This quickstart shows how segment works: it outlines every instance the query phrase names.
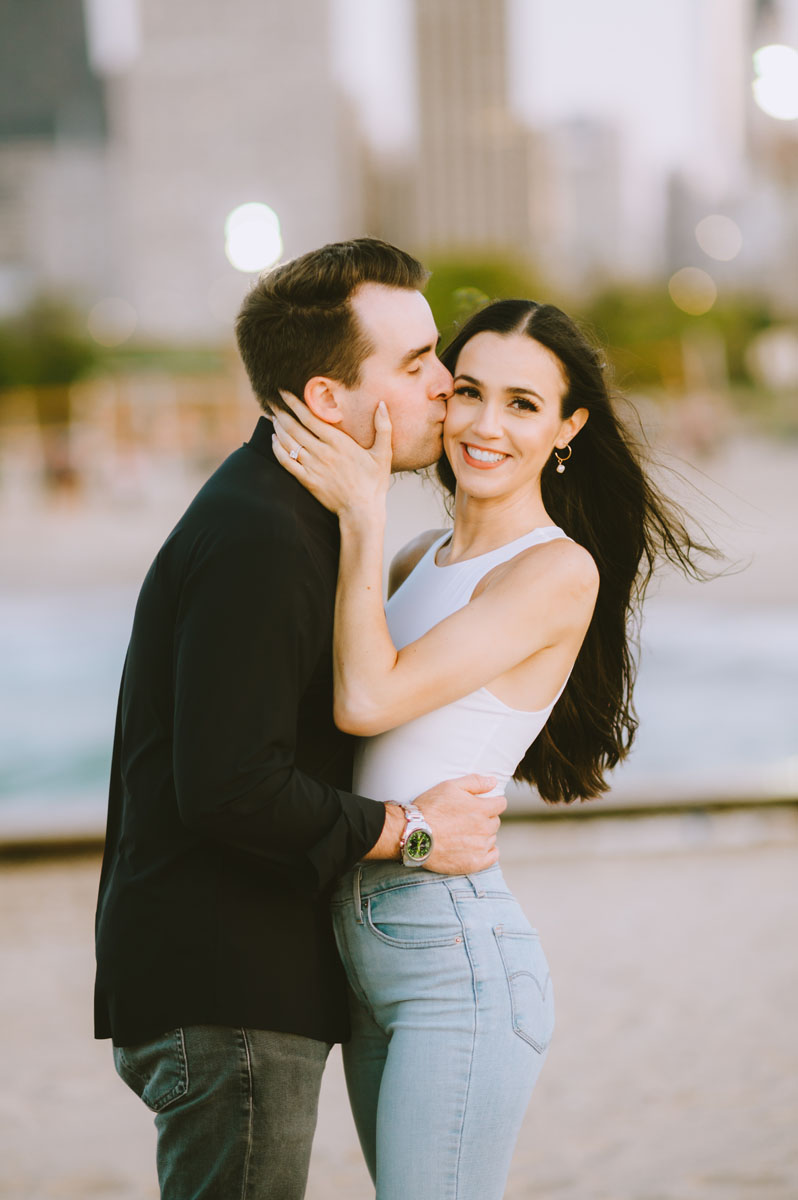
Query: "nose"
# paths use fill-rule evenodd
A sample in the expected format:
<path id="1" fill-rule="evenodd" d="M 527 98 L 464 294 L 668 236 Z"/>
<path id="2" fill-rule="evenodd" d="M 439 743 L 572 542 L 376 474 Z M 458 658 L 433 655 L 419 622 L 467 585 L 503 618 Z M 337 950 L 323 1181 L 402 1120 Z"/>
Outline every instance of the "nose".
<path id="1" fill-rule="evenodd" d="M 430 395 L 432 399 L 445 401 L 451 395 L 453 387 L 453 379 L 451 374 L 448 370 L 440 361 L 436 359 L 436 370 L 430 383 Z"/>
<path id="2" fill-rule="evenodd" d="M 501 437 L 503 431 L 501 420 L 501 410 L 499 405 L 488 401 L 480 404 L 470 425 L 474 433 L 485 439 Z"/>

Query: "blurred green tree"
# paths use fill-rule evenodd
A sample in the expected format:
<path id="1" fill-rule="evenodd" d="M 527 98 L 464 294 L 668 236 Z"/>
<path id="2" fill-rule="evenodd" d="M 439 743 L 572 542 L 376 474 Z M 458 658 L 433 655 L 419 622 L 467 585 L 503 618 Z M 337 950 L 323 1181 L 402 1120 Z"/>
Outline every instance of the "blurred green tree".
<path id="1" fill-rule="evenodd" d="M 619 384 L 624 387 L 683 387 L 683 346 L 685 338 L 705 332 L 721 337 L 725 350 L 729 381 L 738 384 L 751 385 L 745 361 L 745 351 L 754 335 L 771 324 L 773 315 L 765 301 L 745 296 L 722 296 L 706 314 L 695 316 L 684 312 L 673 303 L 665 285 L 643 289 L 614 287 L 604 290 L 587 302 L 578 315 L 593 328 L 596 337 L 608 350 Z"/>
<path id="2" fill-rule="evenodd" d="M 746 348 L 755 334 L 768 327 L 774 319 L 766 301 L 750 296 L 721 296 L 707 314 L 694 317 L 675 306 L 664 283 L 643 288 L 615 285 L 579 300 L 564 300 L 553 287 L 544 283 L 532 265 L 496 257 L 450 257 L 429 260 L 432 273 L 426 292 L 445 345 L 469 316 L 495 298 L 525 297 L 561 305 L 607 349 L 619 385 L 626 388 L 682 390 L 684 386 L 684 340 L 707 334 L 722 340 L 730 383 L 747 387 L 752 386 L 745 359 Z"/>
<path id="3" fill-rule="evenodd" d="M 69 420 L 69 401 L 68 386 L 89 371 L 98 359 L 98 350 L 81 330 L 75 312 L 66 304 L 50 299 L 39 299 L 21 314 L 0 323 L 0 406 L 5 392 L 21 388 L 34 388 L 39 419 L 42 424 L 62 424 Z"/>
<path id="4" fill-rule="evenodd" d="M 513 263 L 501 258 L 481 257 L 446 257 L 438 259 L 433 258 L 427 261 L 432 273 L 425 293 L 437 321 L 444 347 L 471 315 L 493 300 L 524 297 L 536 299 L 547 299 L 535 270 L 522 262 Z"/>
<path id="5" fill-rule="evenodd" d="M 40 299 L 19 315 L 0 323 L 0 388 L 73 383 L 97 361 L 97 350 L 86 334 L 81 331 L 77 316 L 66 304 L 48 299 Z"/>

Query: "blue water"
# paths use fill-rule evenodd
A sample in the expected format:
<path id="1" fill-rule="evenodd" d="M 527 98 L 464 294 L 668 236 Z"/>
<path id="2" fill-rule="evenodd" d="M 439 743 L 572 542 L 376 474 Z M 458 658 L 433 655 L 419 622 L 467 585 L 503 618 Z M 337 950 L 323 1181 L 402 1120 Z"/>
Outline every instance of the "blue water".
<path id="1" fill-rule="evenodd" d="M 678 791 L 714 789 L 719 796 L 728 787 L 756 785 L 786 787 L 795 774 L 798 752 L 798 615 L 793 608 L 717 609 L 653 601 L 649 606 L 643 631 L 641 663 L 635 698 L 641 725 L 630 760 L 620 770 L 625 783 L 660 789 L 663 783 Z"/>
<path id="2" fill-rule="evenodd" d="M 769 783 L 798 757 L 798 619 L 790 609 L 712 610 L 656 600 L 650 604 L 644 629 L 642 661 L 636 696 L 641 728 L 632 756 L 615 775 L 624 788 L 688 794 L 702 788 L 718 791 L 747 780 Z M 84 593 L 0 596 L 0 809 L 50 810 L 59 817 L 78 807 L 97 814 L 98 824 L 104 812 L 118 685 L 135 603 L 136 589 L 105 589 Z"/>
<path id="3" fill-rule="evenodd" d="M 0 805 L 53 806 L 75 805 L 96 807 L 98 813 L 104 812 L 118 686 L 136 598 L 135 589 L 106 589 L 83 593 L 0 596 Z"/>

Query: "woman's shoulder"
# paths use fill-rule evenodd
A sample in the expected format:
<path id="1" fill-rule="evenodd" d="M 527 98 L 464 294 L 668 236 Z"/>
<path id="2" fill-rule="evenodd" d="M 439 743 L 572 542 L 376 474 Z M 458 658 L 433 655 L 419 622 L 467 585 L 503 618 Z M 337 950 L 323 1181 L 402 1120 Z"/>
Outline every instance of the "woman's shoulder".
<path id="1" fill-rule="evenodd" d="M 592 554 L 584 547 L 567 536 L 556 537 L 522 551 L 516 559 L 519 566 L 523 565 L 530 572 L 539 571 L 554 572 L 562 583 L 585 587 L 587 589 L 597 589 L 599 580 L 598 569 Z"/>
<path id="2" fill-rule="evenodd" d="M 388 595 L 391 596 L 398 589 L 436 540 L 442 537 L 448 530 L 441 528 L 424 531 L 405 545 L 393 558 L 389 569 L 388 586 Z"/>
<path id="3" fill-rule="evenodd" d="M 588 550 L 568 537 L 555 537 L 527 548 L 486 574 L 475 591 L 474 597 L 497 584 L 517 590 L 518 599 L 529 594 L 529 589 L 542 582 L 564 599 L 568 596 L 592 605 L 599 587 L 599 572 L 594 559 Z"/>

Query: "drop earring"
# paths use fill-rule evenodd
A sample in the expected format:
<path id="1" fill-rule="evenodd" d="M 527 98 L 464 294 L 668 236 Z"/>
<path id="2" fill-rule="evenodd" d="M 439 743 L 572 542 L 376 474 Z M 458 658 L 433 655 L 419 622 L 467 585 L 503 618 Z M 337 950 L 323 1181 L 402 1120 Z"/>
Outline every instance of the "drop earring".
<path id="1" fill-rule="evenodd" d="M 572 453 L 572 449 L 570 445 L 566 445 L 562 450 L 563 452 L 562 456 L 556 447 L 554 453 L 557 463 L 556 471 L 559 475 L 565 472 L 565 464 L 570 458 Z"/>

